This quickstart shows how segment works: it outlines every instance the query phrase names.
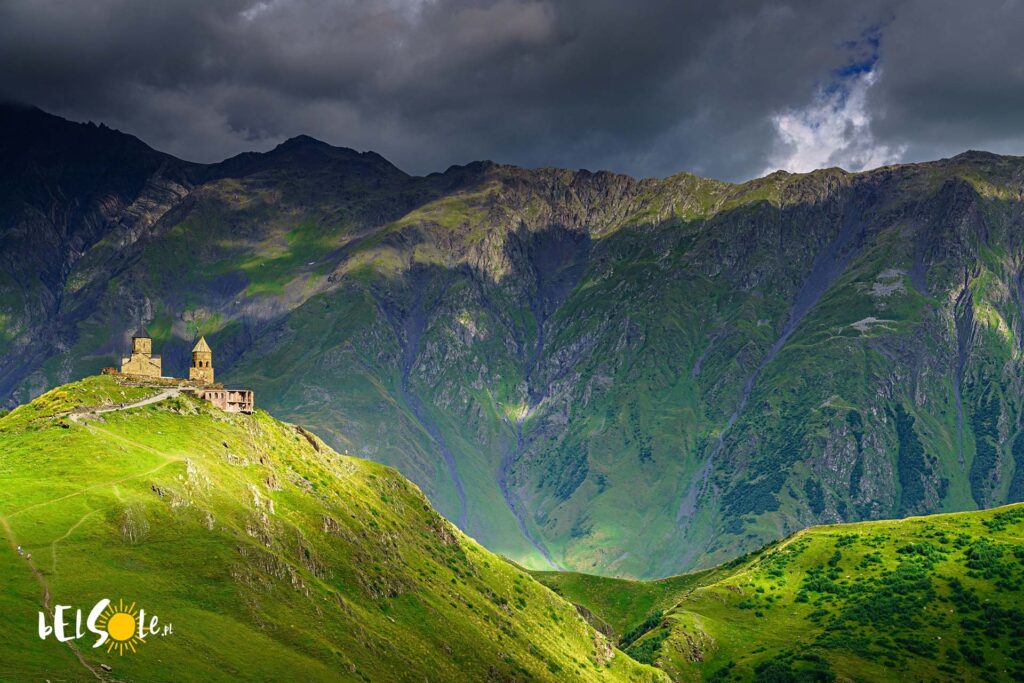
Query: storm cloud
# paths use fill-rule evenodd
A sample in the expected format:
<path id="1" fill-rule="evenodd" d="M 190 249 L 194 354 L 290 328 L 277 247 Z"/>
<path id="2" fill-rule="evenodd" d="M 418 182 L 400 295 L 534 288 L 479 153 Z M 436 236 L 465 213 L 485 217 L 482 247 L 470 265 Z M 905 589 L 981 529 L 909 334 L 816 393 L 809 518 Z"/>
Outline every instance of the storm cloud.
<path id="1" fill-rule="evenodd" d="M 162 0 L 95 0 L 71 3 L 54 0 L 7 0 L 0 4 L 0 96 L 32 104 L 70 119 L 99 121 L 136 135 L 157 148 L 194 161 L 215 161 L 243 151 L 267 149 L 302 132 L 334 144 L 378 151 L 409 172 L 424 173 L 483 158 L 523 165 L 617 170 L 639 176 L 660 176 L 684 170 L 729 180 L 743 180 L 776 168 L 800 171 L 831 164 L 854 170 L 881 164 L 949 156 L 969 148 L 1024 154 L 1024 51 L 1018 47 L 1024 8 L 1018 1 L 969 3 L 935 0 L 896 2 L 714 2 L 575 0 L 292 0 Z"/>

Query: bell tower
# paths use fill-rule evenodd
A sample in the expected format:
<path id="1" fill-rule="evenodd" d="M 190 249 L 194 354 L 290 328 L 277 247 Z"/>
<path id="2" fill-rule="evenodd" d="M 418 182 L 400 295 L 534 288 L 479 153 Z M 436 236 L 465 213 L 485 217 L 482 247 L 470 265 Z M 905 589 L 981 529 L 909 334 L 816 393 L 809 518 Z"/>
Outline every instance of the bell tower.
<path id="1" fill-rule="evenodd" d="M 205 337 L 201 337 L 192 350 L 192 362 L 189 372 L 189 379 L 196 382 L 208 384 L 214 384 L 214 371 L 212 363 L 212 351 L 210 347 L 206 342 Z"/>

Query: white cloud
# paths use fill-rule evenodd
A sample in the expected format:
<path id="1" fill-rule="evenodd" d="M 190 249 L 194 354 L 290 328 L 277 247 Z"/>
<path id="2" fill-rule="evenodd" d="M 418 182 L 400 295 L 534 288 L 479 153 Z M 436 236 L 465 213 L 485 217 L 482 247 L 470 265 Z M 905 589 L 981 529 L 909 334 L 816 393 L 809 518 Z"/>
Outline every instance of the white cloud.
<path id="1" fill-rule="evenodd" d="M 899 162 L 906 150 L 906 145 L 894 147 L 877 142 L 871 130 L 872 114 L 868 107 L 867 94 L 880 77 L 877 69 L 845 77 L 831 87 L 819 89 L 812 103 L 805 107 L 792 109 L 771 118 L 779 138 L 777 148 L 763 174 L 780 169 L 792 172 L 806 172 L 825 167 L 838 166 L 850 171 L 859 171 Z"/>

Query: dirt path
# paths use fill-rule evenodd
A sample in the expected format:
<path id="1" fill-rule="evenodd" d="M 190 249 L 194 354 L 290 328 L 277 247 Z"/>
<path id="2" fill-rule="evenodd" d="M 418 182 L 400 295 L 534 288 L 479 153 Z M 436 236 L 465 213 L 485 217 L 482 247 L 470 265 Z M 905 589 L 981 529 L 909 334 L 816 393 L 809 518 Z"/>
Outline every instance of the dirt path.
<path id="1" fill-rule="evenodd" d="M 81 422 L 82 418 L 112 412 L 131 409 L 159 402 L 180 394 L 180 389 L 173 388 L 134 403 L 102 408 L 92 411 L 69 415 L 69 419 L 90 431 L 102 433 L 104 437 L 157 456 L 164 461 L 156 467 L 111 481 L 93 485 L 72 493 L 52 499 L 32 504 L 9 513 L 9 518 L 35 508 L 69 499 L 85 493 L 110 486 L 116 488 L 117 484 L 154 473 L 174 462 L 181 462 L 183 458 L 169 455 L 164 452 L 96 425 Z"/>
<path id="2" fill-rule="evenodd" d="M 86 513 L 60 537 L 54 540 L 50 545 L 51 551 L 51 574 L 57 574 L 57 544 L 67 538 L 88 518 L 97 512 L 96 510 L 91 510 Z"/>
<path id="3" fill-rule="evenodd" d="M 68 414 L 69 419 L 77 423 L 83 418 L 94 416 L 106 413 L 132 409 L 160 402 L 172 397 L 180 395 L 181 391 L 179 388 L 171 388 L 142 400 L 127 404 L 121 404 L 96 408 L 81 412 Z"/>
<path id="4" fill-rule="evenodd" d="M 42 602 L 44 610 L 52 616 L 53 612 L 51 605 L 51 592 L 45 577 L 30 557 L 23 554 L 6 517 L 0 517 L 0 524 L 12 550 L 25 561 L 33 575 L 43 591 Z M 81 664 L 85 668 L 98 680 L 105 681 L 105 677 L 84 658 L 76 646 L 68 640 L 67 644 Z"/>
<path id="5" fill-rule="evenodd" d="M 52 615 L 51 599 L 52 593 L 45 577 L 31 557 L 21 549 L 7 518 L 26 511 L 65 500 L 95 490 L 110 487 L 116 489 L 117 485 L 126 481 L 154 473 L 170 464 L 184 460 L 93 424 L 84 423 L 81 419 L 105 413 L 136 408 L 159 402 L 180 394 L 180 389 L 175 388 L 166 390 L 148 398 L 125 405 L 110 406 L 86 412 L 68 415 L 70 420 L 93 432 L 102 433 L 104 437 L 123 443 L 133 448 L 159 456 L 162 462 L 156 467 L 111 481 L 100 483 L 63 496 L 37 503 L 18 509 L 6 517 L 0 515 L 0 524 L 12 550 L 24 560 L 43 591 L 42 602 L 44 610 Z M 84 515 L 61 536 L 50 543 L 53 574 L 56 573 L 56 545 L 73 533 L 94 511 L 90 511 Z M 103 681 L 109 680 L 104 675 L 84 658 L 79 649 L 69 640 L 67 644 L 81 664 L 98 680 Z"/>
<path id="6" fill-rule="evenodd" d="M 90 486 L 69 494 L 52 499 L 38 502 L 19 509 L 9 514 L 8 518 L 42 506 L 48 505 L 81 495 L 85 493 L 117 484 L 154 473 L 173 463 L 183 461 L 183 458 L 168 456 L 143 445 L 118 436 L 135 447 L 154 452 L 165 458 L 164 462 L 157 466 L 145 471 L 123 477 L 119 479 Z"/>

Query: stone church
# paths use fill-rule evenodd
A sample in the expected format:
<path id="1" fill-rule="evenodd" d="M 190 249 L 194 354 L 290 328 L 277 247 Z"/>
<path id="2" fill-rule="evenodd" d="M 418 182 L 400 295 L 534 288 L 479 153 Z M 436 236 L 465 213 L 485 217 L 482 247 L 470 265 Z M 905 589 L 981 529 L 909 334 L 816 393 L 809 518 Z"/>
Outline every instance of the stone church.
<path id="1" fill-rule="evenodd" d="M 132 337 L 131 355 L 122 358 L 119 372 L 113 368 L 103 371 L 109 374 L 119 374 L 134 378 L 177 382 L 183 392 L 193 393 L 198 397 L 207 401 L 224 411 L 250 413 L 254 411 L 254 391 L 247 389 L 227 389 L 219 384 L 215 384 L 215 379 L 211 348 L 202 336 L 192 350 L 192 357 L 188 380 L 163 377 L 161 357 L 152 353 L 152 340 L 145 328 L 141 327 Z"/>
<path id="2" fill-rule="evenodd" d="M 143 377 L 158 378 L 162 376 L 161 356 L 152 354 L 152 339 L 144 327 L 140 327 L 138 331 L 133 335 L 132 340 L 131 354 L 127 357 L 122 357 L 120 370 L 121 374 Z"/>

